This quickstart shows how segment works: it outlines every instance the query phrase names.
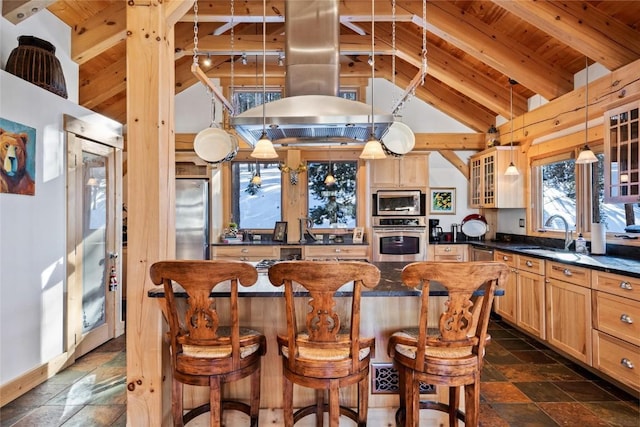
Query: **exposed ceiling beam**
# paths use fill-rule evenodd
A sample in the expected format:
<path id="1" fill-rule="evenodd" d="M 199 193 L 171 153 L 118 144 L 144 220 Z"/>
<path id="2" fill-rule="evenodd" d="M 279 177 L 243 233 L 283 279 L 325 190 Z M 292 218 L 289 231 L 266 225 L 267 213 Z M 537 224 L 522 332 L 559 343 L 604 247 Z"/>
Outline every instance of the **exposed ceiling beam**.
<path id="1" fill-rule="evenodd" d="M 496 4 L 564 43 L 603 65 L 609 69 L 614 70 L 635 60 L 640 58 L 640 38 L 637 32 L 628 26 L 612 18 L 586 2 L 528 1 L 498 0 L 491 0 Z"/>
<path id="2" fill-rule="evenodd" d="M 452 150 L 439 150 L 438 152 L 448 161 L 461 173 L 462 173 L 466 180 L 470 179 L 468 164 L 463 160 Z"/>
<path id="3" fill-rule="evenodd" d="M 82 64 L 97 56 L 112 47 L 116 44 L 125 40 L 126 36 L 126 3 L 123 1 L 118 1 L 112 5 L 72 29 L 71 52 L 72 59 L 78 64 Z"/>
<path id="4" fill-rule="evenodd" d="M 164 10 L 165 14 L 165 18 L 167 25 L 173 26 L 186 14 L 188 10 L 192 9 L 194 4 L 196 0 L 164 0 L 165 7 Z"/>
<path id="5" fill-rule="evenodd" d="M 428 73 L 457 91 L 464 94 L 492 111 L 505 117 L 510 117 L 510 106 L 509 91 L 493 79 L 479 72 L 471 66 L 437 46 L 431 43 L 428 47 Z M 412 55 L 413 64 L 418 70 L 421 65 L 421 41 L 417 33 L 409 31 L 405 26 L 396 26 L 396 43 L 397 57 L 404 59 Z M 514 93 L 514 114 L 521 114 L 527 111 L 527 99 Z M 391 43 L 391 35 L 386 28 L 376 28 L 376 34 L 381 34 L 380 40 L 385 43 Z"/>
<path id="6" fill-rule="evenodd" d="M 495 117 L 492 112 L 476 104 L 468 98 L 448 87 L 432 77 L 427 75 L 424 86 L 418 86 L 415 94 L 418 98 L 463 124 L 479 132 L 485 132 L 491 124 L 495 122 Z M 416 72 L 414 67 L 403 62 L 396 63 L 396 85 L 400 87 L 407 87 Z M 376 58 L 376 74 L 378 70 L 386 72 L 389 77 L 391 73 L 391 59 L 386 57 Z"/>
<path id="7" fill-rule="evenodd" d="M 558 70 L 551 66 L 534 51 L 512 39 L 498 32 L 491 26 L 459 9 L 455 4 L 450 2 L 439 1 L 427 3 L 427 30 L 491 67 L 516 80 L 526 87 L 547 99 L 553 99 L 566 93 L 573 89 L 573 74 L 565 70 Z M 405 0 L 399 0 L 398 4 L 410 11 L 421 13 L 421 4 Z M 421 18 L 416 24 L 422 26 Z"/>
<path id="8" fill-rule="evenodd" d="M 485 133 L 415 133 L 416 142 L 413 151 L 426 151 L 449 150 L 459 150 L 480 151 L 486 147 Z"/>
<path id="9" fill-rule="evenodd" d="M 569 93 L 520 116 L 514 118 L 514 141 L 520 141 L 528 139 L 535 139 L 550 134 L 556 133 L 581 123 L 585 121 L 585 86 Z M 610 104 L 623 101 L 628 93 L 635 94 L 640 93 L 640 79 L 638 79 L 638 69 L 640 69 L 640 59 L 594 81 L 589 84 L 589 120 L 601 117 L 603 109 Z M 510 123 L 508 122 L 498 127 L 501 135 L 510 134 Z"/>
<path id="10" fill-rule="evenodd" d="M 95 74 L 93 80 L 84 80 L 80 82 L 79 99 L 79 103 L 86 108 L 93 109 L 103 102 L 121 92 L 126 91 L 126 57 L 122 57 L 121 59 L 113 63 L 108 67 L 104 69 L 101 73 Z"/>

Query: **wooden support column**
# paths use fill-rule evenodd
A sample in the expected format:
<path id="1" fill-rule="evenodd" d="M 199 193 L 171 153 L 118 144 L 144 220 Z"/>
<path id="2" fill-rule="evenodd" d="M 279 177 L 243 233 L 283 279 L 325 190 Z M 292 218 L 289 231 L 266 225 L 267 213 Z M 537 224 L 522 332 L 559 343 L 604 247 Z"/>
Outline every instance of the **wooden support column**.
<path id="1" fill-rule="evenodd" d="M 127 108 L 128 140 L 128 217 L 127 314 L 126 318 L 127 338 L 127 423 L 132 426 L 155 426 L 168 425 L 170 420 L 170 388 L 164 385 L 170 383 L 170 375 L 163 365 L 163 332 L 164 324 L 159 306 L 147 297 L 147 291 L 154 287 L 149 278 L 149 267 L 158 260 L 175 258 L 175 216 L 173 207 L 175 199 L 174 80 L 174 27 L 178 10 L 192 5 L 193 1 L 132 0 L 127 3 Z"/>

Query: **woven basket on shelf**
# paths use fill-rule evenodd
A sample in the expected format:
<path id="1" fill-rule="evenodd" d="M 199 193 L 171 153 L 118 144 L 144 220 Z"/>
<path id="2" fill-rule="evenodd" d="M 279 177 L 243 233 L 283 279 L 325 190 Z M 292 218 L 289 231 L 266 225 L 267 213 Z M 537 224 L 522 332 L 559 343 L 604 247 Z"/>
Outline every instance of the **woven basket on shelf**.
<path id="1" fill-rule="evenodd" d="M 19 45 L 11 52 L 4 70 L 64 98 L 68 97 L 64 75 L 61 65 L 55 54 L 55 47 L 49 42 L 33 36 L 22 36 L 18 37 Z"/>

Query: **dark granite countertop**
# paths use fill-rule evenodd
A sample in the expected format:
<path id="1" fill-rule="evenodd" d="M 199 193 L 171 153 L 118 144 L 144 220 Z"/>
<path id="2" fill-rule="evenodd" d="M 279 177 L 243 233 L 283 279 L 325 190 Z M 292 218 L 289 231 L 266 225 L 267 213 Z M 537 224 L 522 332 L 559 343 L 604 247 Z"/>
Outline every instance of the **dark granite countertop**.
<path id="1" fill-rule="evenodd" d="M 579 254 L 574 252 L 532 244 L 519 242 L 499 242 L 484 241 L 480 242 L 465 242 L 473 246 L 502 250 L 529 256 L 597 270 L 640 278 L 640 259 L 606 255 Z"/>
<path id="2" fill-rule="evenodd" d="M 306 241 L 302 243 L 298 242 L 285 242 L 273 241 L 269 239 L 263 239 L 259 241 L 245 241 L 237 243 L 224 243 L 218 242 L 209 244 L 212 246 L 311 246 L 334 245 L 345 245 L 368 246 L 370 242 L 354 243 L 352 240 L 352 236 L 343 236 L 343 242 L 337 242 L 328 238 L 328 235 L 324 235 L 327 237 L 319 237 L 317 241 Z"/>
<path id="3" fill-rule="evenodd" d="M 417 290 L 403 285 L 400 279 L 400 274 L 403 267 L 408 263 L 396 262 L 379 262 L 374 264 L 380 269 L 381 277 L 380 282 L 376 288 L 371 289 L 364 287 L 362 293 L 362 297 L 396 297 L 417 296 L 421 293 Z M 259 271 L 258 283 L 250 287 L 239 286 L 239 297 L 284 297 L 284 287 L 275 287 L 269 281 L 267 275 L 267 269 Z M 440 284 L 436 282 L 431 282 L 429 292 L 429 296 L 446 296 L 448 291 Z M 221 284 L 211 295 L 221 297 L 229 296 L 228 285 L 225 289 L 225 284 Z M 160 298 L 164 297 L 164 291 L 162 287 L 148 291 L 148 297 Z M 351 296 L 352 292 L 351 284 L 347 284 L 337 292 L 337 296 Z M 175 296 L 183 298 L 187 296 L 185 292 L 180 289 L 175 291 Z M 301 290 L 293 293 L 297 296 L 309 296 L 306 291 Z M 495 294 L 500 296 L 505 293 L 499 289 Z"/>

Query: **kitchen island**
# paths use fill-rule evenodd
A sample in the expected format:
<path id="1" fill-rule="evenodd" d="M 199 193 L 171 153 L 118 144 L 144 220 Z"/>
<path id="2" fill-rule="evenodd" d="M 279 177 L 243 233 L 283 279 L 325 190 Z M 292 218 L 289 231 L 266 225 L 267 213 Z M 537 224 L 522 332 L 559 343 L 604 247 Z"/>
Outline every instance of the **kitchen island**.
<path id="1" fill-rule="evenodd" d="M 363 289 L 361 304 L 361 336 L 373 336 L 376 340 L 376 351 L 372 359 L 369 407 L 387 410 L 392 415 L 398 405 L 397 377 L 392 368 L 392 363 L 386 352 L 388 338 L 394 331 L 417 326 L 420 300 L 419 291 L 402 285 L 400 274 L 406 263 L 386 263 L 374 263 L 381 271 L 381 280 L 375 289 Z M 263 332 L 267 338 L 267 353 L 263 359 L 261 394 L 261 408 L 282 408 L 282 363 L 277 351 L 276 335 L 286 331 L 285 301 L 282 287 L 275 287 L 269 283 L 266 269 L 259 269 L 258 282 L 252 287 L 239 286 L 240 297 L 239 308 L 241 325 Z M 446 289 L 433 281 L 430 286 L 429 324 L 436 325 L 446 299 Z M 191 387 L 185 394 L 185 405 L 206 401 L 208 389 L 198 389 Z M 299 407 L 314 401 L 315 396 L 313 390 L 301 389 L 295 391 L 294 406 Z M 248 383 L 241 382 L 228 385 L 225 390 L 226 395 L 241 398 L 248 395 Z M 356 403 L 356 390 L 353 386 L 341 395 L 341 403 L 353 407 Z M 344 298 L 338 298 L 338 309 L 350 303 L 351 285 L 347 284 L 339 291 Z M 160 287 L 147 294 L 163 303 L 164 290 Z M 215 289 L 213 296 L 228 296 L 228 288 Z M 219 310 L 228 310 L 225 300 L 218 300 L 216 305 Z M 446 399 L 448 393 L 435 390 L 439 399 Z M 307 301 L 300 297 L 301 313 Z M 176 295 L 186 297 L 184 293 Z"/>

